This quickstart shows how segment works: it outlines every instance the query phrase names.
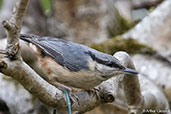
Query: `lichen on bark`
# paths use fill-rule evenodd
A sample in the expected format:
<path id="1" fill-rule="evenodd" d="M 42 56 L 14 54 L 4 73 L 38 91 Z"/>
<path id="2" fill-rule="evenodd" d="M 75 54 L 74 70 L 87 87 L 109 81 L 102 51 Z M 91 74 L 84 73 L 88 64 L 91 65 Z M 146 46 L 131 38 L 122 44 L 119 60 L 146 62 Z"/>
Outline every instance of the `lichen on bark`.
<path id="1" fill-rule="evenodd" d="M 113 55 L 115 52 L 120 51 L 125 51 L 130 54 L 143 54 L 152 55 L 156 53 L 156 52 L 153 48 L 148 46 L 148 45 L 138 42 L 138 41 L 131 38 L 127 39 L 123 39 L 121 36 L 117 36 L 117 37 L 110 39 L 102 43 L 97 44 L 93 44 L 89 47 L 91 47 L 97 50 Z"/>

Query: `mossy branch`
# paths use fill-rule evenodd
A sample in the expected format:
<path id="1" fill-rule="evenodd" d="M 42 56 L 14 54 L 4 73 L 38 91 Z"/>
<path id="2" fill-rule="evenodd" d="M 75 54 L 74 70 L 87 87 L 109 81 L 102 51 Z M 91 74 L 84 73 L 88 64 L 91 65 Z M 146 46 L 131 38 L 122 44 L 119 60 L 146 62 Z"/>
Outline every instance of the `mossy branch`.
<path id="1" fill-rule="evenodd" d="M 110 39 L 99 44 L 93 44 L 89 47 L 91 47 L 97 50 L 107 53 L 112 55 L 118 51 L 125 51 L 130 54 L 145 54 L 152 55 L 156 53 L 156 51 L 152 48 L 145 44 L 141 43 L 136 40 L 130 38 L 128 39 L 123 39 L 122 36 L 117 36 L 117 37 Z"/>

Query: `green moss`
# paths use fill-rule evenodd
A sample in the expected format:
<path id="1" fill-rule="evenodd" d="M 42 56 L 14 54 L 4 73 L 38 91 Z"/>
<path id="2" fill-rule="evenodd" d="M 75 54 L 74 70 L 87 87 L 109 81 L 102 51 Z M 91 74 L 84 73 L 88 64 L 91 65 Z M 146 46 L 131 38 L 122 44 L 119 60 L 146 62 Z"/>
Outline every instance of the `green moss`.
<path id="1" fill-rule="evenodd" d="M 3 1 L 4 0 L 0 0 L 0 9 L 1 9 Z"/>
<path id="2" fill-rule="evenodd" d="M 41 0 L 41 4 L 43 8 L 43 10 L 45 14 L 45 15 L 49 15 L 51 12 L 51 8 L 52 8 L 51 4 L 51 0 Z"/>
<path id="3" fill-rule="evenodd" d="M 120 36 L 115 37 L 117 38 L 113 38 L 106 41 L 102 43 L 98 44 L 94 44 L 89 47 L 91 47 L 97 50 L 113 55 L 115 52 L 120 51 L 125 51 L 130 54 L 149 54 L 151 55 L 156 53 L 156 51 L 150 47 L 146 45 L 141 43 L 136 40 L 130 38 L 128 39 L 124 39 Z"/>

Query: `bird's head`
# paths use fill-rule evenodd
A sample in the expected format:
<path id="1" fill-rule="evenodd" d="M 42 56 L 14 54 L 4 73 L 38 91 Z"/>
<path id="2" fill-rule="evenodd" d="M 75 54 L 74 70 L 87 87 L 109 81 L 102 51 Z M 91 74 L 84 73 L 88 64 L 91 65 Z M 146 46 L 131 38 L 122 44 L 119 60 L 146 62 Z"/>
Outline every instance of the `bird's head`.
<path id="1" fill-rule="evenodd" d="M 100 53 L 96 51 L 92 52 L 88 51 L 90 52 L 87 54 L 89 54 L 91 59 L 89 59 L 89 67 L 90 69 L 93 68 L 92 70 L 94 70 L 100 73 L 100 75 L 101 75 L 107 78 L 107 79 L 116 75 L 125 74 L 137 74 L 139 73 L 134 70 L 126 67 L 116 58 L 115 57 L 108 54 Z"/>
<path id="2" fill-rule="evenodd" d="M 124 66 L 117 60 L 112 62 L 107 63 L 103 64 L 105 63 L 101 64 L 103 63 L 98 63 L 96 62 L 95 68 L 98 72 L 104 76 L 106 76 L 106 78 L 109 78 L 117 75 L 124 74 L 138 74 L 138 72 L 130 68 L 128 68 Z"/>

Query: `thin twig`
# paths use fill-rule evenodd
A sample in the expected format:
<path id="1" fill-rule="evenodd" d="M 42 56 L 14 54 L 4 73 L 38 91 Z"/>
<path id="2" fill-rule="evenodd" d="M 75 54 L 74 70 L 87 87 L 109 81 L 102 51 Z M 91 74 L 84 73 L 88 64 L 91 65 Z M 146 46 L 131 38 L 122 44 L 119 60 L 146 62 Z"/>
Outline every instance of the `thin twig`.
<path id="1" fill-rule="evenodd" d="M 7 40 L 8 44 L 6 48 L 6 51 L 8 55 L 8 57 L 12 59 L 13 58 L 20 58 L 20 56 L 18 52 L 19 52 L 19 45 L 15 45 L 19 43 L 19 37 L 21 29 L 22 24 L 26 9 L 27 9 L 27 7 L 29 0 L 18 0 L 16 3 L 16 5 L 14 9 L 13 10 L 12 16 L 9 21 L 5 20 L 2 23 L 2 24 L 7 31 L 8 35 L 7 33 L 8 38 Z"/>

